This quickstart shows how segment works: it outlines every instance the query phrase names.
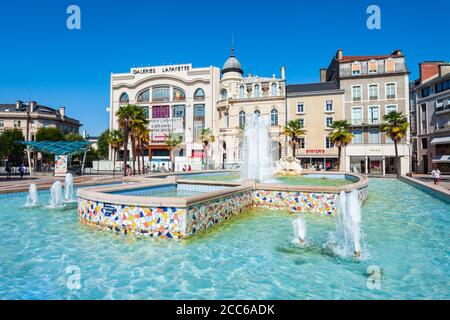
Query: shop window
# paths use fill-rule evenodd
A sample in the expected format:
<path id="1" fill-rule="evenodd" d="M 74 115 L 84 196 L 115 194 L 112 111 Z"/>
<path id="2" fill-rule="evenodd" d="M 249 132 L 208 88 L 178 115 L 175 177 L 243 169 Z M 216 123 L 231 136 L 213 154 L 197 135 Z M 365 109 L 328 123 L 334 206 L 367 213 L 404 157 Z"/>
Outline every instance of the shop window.
<path id="1" fill-rule="evenodd" d="M 159 86 L 157 87 L 153 87 L 152 92 L 152 101 L 161 102 L 165 102 L 170 101 L 170 90 L 169 86 Z"/>
<path id="2" fill-rule="evenodd" d="M 146 90 L 142 92 L 138 95 L 137 100 L 138 103 L 147 102 L 149 102 L 149 90 Z"/>
<path id="3" fill-rule="evenodd" d="M 152 109 L 152 118 L 156 119 L 159 118 L 169 118 L 170 116 L 170 107 L 168 106 L 153 106 Z"/>
<path id="4" fill-rule="evenodd" d="M 173 90 L 173 101 L 185 101 L 186 99 L 185 93 L 182 89 L 174 87 Z"/>

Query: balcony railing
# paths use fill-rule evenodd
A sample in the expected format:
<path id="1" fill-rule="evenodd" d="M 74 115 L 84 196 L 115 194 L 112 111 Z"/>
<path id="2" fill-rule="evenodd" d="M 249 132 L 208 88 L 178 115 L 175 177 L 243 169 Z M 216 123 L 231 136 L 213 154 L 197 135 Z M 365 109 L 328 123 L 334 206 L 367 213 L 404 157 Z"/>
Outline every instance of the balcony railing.
<path id="1" fill-rule="evenodd" d="M 352 125 L 362 126 L 363 125 L 378 125 L 380 124 L 380 120 L 377 118 L 366 118 L 362 119 L 352 119 L 351 122 Z"/>

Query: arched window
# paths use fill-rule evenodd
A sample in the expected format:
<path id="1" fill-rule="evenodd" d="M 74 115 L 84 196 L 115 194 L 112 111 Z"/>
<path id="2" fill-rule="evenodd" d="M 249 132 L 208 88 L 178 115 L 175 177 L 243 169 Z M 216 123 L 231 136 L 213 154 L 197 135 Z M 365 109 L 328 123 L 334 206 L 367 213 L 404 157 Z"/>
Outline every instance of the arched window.
<path id="1" fill-rule="evenodd" d="M 153 87 L 152 92 L 152 101 L 161 102 L 166 102 L 170 101 L 170 90 L 169 86 L 156 86 L 158 87 Z"/>
<path id="2" fill-rule="evenodd" d="M 203 90 L 204 89 L 199 88 L 195 91 L 194 96 L 194 100 L 198 101 L 202 101 L 205 100 L 205 94 Z"/>
<path id="3" fill-rule="evenodd" d="M 239 95 L 240 99 L 244 99 L 245 97 L 245 88 L 242 84 L 239 89 Z"/>
<path id="4" fill-rule="evenodd" d="M 254 97 L 259 97 L 260 95 L 260 87 L 257 83 L 254 88 Z"/>
<path id="5" fill-rule="evenodd" d="M 240 111 L 239 114 L 239 124 L 240 128 L 241 126 L 245 126 L 246 120 L 246 113 L 244 111 Z"/>
<path id="6" fill-rule="evenodd" d="M 186 96 L 184 91 L 182 89 L 175 87 L 173 89 L 173 101 L 184 101 L 186 100 Z"/>
<path id="7" fill-rule="evenodd" d="M 271 88 L 271 94 L 272 96 L 276 96 L 277 94 L 277 85 L 276 83 L 272 83 Z"/>
<path id="8" fill-rule="evenodd" d="M 278 125 L 278 111 L 275 109 L 274 108 L 271 112 L 271 125 Z"/>
<path id="9" fill-rule="evenodd" d="M 137 101 L 138 103 L 143 102 L 149 102 L 149 91 L 148 89 L 140 93 L 139 94 L 137 98 Z"/>
<path id="10" fill-rule="evenodd" d="M 125 104 L 129 103 L 129 97 L 127 93 L 122 93 L 119 100 L 120 102 L 120 104 Z"/>
<path id="11" fill-rule="evenodd" d="M 260 116 L 261 114 L 261 113 L 257 108 L 254 112 L 255 115 Z"/>
<path id="12" fill-rule="evenodd" d="M 229 97 L 227 95 L 227 91 L 226 89 L 222 89 L 221 92 L 221 100 L 225 100 Z"/>

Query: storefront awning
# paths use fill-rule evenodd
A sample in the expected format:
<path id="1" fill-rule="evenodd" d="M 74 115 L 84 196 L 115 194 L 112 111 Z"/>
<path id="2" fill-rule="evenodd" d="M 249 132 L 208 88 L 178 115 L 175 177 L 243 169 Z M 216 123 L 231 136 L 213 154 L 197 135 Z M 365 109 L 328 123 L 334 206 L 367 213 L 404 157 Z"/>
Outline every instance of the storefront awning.
<path id="1" fill-rule="evenodd" d="M 433 157 L 433 158 L 432 162 L 435 163 L 450 163 L 450 155 L 440 155 Z"/>
<path id="2" fill-rule="evenodd" d="M 447 137 L 437 137 L 432 139 L 430 143 L 431 145 L 438 144 L 445 144 L 450 143 L 450 136 L 445 136 Z"/>

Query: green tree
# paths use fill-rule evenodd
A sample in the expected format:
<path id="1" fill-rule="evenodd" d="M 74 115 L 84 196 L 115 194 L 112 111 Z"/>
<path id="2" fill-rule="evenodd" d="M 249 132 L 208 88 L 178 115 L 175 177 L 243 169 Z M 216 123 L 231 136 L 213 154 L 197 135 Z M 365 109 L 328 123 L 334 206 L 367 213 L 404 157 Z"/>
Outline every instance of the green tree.
<path id="1" fill-rule="evenodd" d="M 21 130 L 17 129 L 7 129 L 0 134 L 0 159 L 5 160 L 3 159 L 7 159 L 11 164 L 17 166 L 21 164 L 24 158 L 24 152 L 25 146 L 15 142 L 18 141 L 23 141 L 24 139 L 23 135 Z"/>
<path id="2" fill-rule="evenodd" d="M 334 121 L 331 125 L 332 130 L 328 136 L 333 144 L 338 148 L 338 160 L 337 169 L 339 172 L 340 168 L 341 160 L 342 148 L 347 146 L 351 142 L 353 138 L 353 134 L 349 131 L 349 123 L 345 120 L 337 120 L 339 121 Z"/>
<path id="3" fill-rule="evenodd" d="M 289 139 L 289 143 L 292 149 L 292 154 L 295 159 L 296 148 L 298 147 L 299 143 L 299 137 L 305 134 L 306 132 L 307 131 L 303 129 L 303 126 L 299 119 L 293 119 L 295 120 L 290 120 L 287 125 L 284 129 L 284 133 Z"/>
<path id="4" fill-rule="evenodd" d="M 113 150 L 113 177 L 115 177 L 115 170 L 116 156 L 118 151 L 120 150 L 123 145 L 123 131 L 121 130 L 113 130 L 109 131 L 108 129 L 108 138 L 107 140 L 109 145 Z"/>
<path id="5" fill-rule="evenodd" d="M 175 171 L 175 165 L 174 150 L 180 146 L 183 140 L 182 136 L 175 134 L 171 132 L 172 133 L 169 133 L 165 142 L 165 144 L 169 147 L 170 155 L 172 166 L 172 170 Z"/>
<path id="6" fill-rule="evenodd" d="M 408 130 L 409 124 L 407 118 L 400 112 L 392 111 L 388 114 L 384 115 L 383 120 L 386 122 L 381 125 L 381 131 L 386 133 L 387 136 L 394 142 L 395 152 L 395 162 L 394 162 L 396 173 L 398 179 L 400 176 L 400 159 L 398 155 L 398 144 L 406 135 Z"/>
<path id="7" fill-rule="evenodd" d="M 104 159 L 108 158 L 109 154 L 109 145 L 108 140 L 110 136 L 111 133 L 109 129 L 106 129 L 106 130 L 102 132 L 98 138 L 97 144 L 97 148 L 98 156 L 103 159 Z"/>
<path id="8" fill-rule="evenodd" d="M 43 128 L 39 128 L 36 134 L 36 141 L 64 141 L 65 137 L 63 133 L 59 128 L 53 127 L 41 127 Z"/>
<path id="9" fill-rule="evenodd" d="M 214 143 L 215 139 L 215 137 L 212 133 L 211 129 L 207 128 L 202 128 L 199 137 L 200 142 L 201 141 L 203 148 L 205 152 L 205 166 L 207 170 L 208 168 L 208 151 L 210 144 Z"/>
<path id="10" fill-rule="evenodd" d="M 69 133 L 65 135 L 65 140 L 68 141 L 83 141 L 85 140 L 82 135 L 78 134 L 80 133 L 75 133 L 71 132 L 73 133 Z"/>

